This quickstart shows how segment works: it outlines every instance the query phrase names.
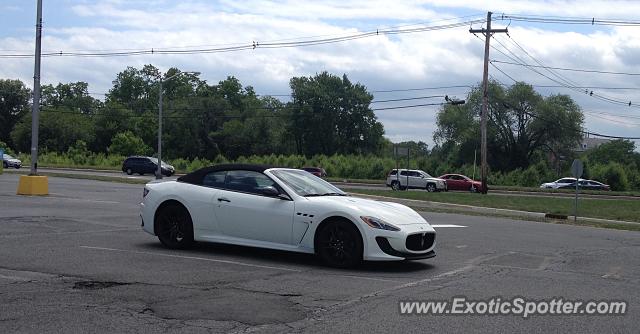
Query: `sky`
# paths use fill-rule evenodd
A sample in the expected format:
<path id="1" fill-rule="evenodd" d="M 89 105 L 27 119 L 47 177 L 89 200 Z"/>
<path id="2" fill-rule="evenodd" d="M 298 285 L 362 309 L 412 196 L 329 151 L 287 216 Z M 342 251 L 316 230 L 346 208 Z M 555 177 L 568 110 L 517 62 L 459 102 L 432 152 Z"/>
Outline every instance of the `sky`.
<path id="1" fill-rule="evenodd" d="M 346 36 L 375 31 L 401 30 L 401 34 L 382 34 L 334 43 L 283 48 L 259 48 L 228 52 L 191 54 L 150 54 L 114 57 L 43 57 L 41 84 L 52 84 L 85 81 L 96 98 L 103 99 L 117 74 L 129 66 L 153 65 L 164 71 L 174 66 L 184 71 L 197 71 L 211 85 L 232 75 L 261 95 L 273 95 L 285 101 L 290 93 L 289 79 L 296 76 L 311 76 L 324 71 L 337 75 L 346 74 L 352 82 L 363 84 L 374 96 L 372 107 L 385 128 L 385 136 L 394 142 L 410 140 L 423 141 L 432 147 L 438 106 L 377 110 L 391 107 L 444 102 L 444 95 L 464 100 L 470 88 L 482 81 L 484 46 L 484 36 L 469 34 L 469 28 L 485 28 L 485 23 L 465 24 L 455 28 L 405 33 L 410 29 L 439 26 L 485 18 L 488 10 L 494 12 L 492 28 L 508 28 L 509 34 L 494 34 L 489 58 L 496 61 L 489 68 L 490 77 L 506 85 L 521 81 L 532 84 L 541 95 L 569 94 L 585 111 L 585 128 L 590 132 L 627 137 L 640 137 L 640 25 L 623 26 L 544 23 L 501 19 L 505 16 L 613 19 L 627 22 L 640 20 L 640 1 L 514 1 L 416 0 L 412 1 L 344 0 L 339 1 L 203 0 L 168 1 L 162 0 L 43 0 L 43 52 L 91 52 L 145 50 L 184 50 L 280 41 L 299 41 Z M 0 55 L 33 54 L 35 32 L 36 0 L 3 0 L 0 4 Z M 20 80 L 33 87 L 33 57 L 23 58 L 0 58 L 0 78 Z M 551 70 L 497 62 L 513 62 L 583 70 L 627 73 L 620 74 Z M 560 80 L 565 85 L 590 88 L 570 89 L 559 85 Z M 398 99 L 412 99 L 393 102 L 375 102 Z"/>

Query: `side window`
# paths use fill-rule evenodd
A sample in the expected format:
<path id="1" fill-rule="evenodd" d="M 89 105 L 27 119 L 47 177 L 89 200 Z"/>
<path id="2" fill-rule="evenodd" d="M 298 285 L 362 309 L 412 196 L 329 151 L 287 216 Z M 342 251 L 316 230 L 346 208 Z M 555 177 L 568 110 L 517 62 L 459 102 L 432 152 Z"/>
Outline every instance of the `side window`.
<path id="1" fill-rule="evenodd" d="M 410 174 L 411 172 L 410 176 L 415 177 L 421 177 L 421 174 L 420 173 L 415 171 L 411 171 Z"/>
<path id="2" fill-rule="evenodd" d="M 407 176 L 408 174 L 408 172 L 406 171 L 401 171 L 400 174 L 402 176 Z"/>
<path id="3" fill-rule="evenodd" d="M 225 187 L 230 190 L 234 190 L 248 193 L 261 194 L 260 189 L 269 186 L 273 186 L 277 188 L 277 185 L 265 175 L 261 173 L 252 171 L 236 170 L 232 171 L 228 171 L 226 176 Z"/>
<path id="4" fill-rule="evenodd" d="M 390 172 L 389 175 L 395 175 L 398 173 L 396 172 L 398 171 L 394 170 Z"/>
<path id="5" fill-rule="evenodd" d="M 202 185 L 211 187 L 220 188 L 224 188 L 225 184 L 226 171 L 220 171 L 216 172 L 211 172 L 207 174 L 203 177 Z"/>
<path id="6" fill-rule="evenodd" d="M 557 183 L 572 183 L 576 181 L 572 179 L 562 179 Z"/>

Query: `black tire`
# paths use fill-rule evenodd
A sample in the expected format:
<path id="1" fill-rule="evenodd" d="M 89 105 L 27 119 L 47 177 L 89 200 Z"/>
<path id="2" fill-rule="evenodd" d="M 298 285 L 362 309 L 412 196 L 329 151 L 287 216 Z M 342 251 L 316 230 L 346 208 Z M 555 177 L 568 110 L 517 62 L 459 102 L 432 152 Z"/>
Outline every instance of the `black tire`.
<path id="1" fill-rule="evenodd" d="M 398 181 L 392 181 L 391 186 L 392 190 L 397 191 L 401 189 L 401 188 Z"/>
<path id="2" fill-rule="evenodd" d="M 126 174 L 131 175 L 133 174 L 133 170 L 132 172 L 131 168 L 127 168 L 129 169 L 126 169 Z"/>
<path id="3" fill-rule="evenodd" d="M 193 224 L 189 213 L 182 205 L 176 204 L 170 204 L 165 206 L 156 214 L 157 228 L 156 234 L 161 243 L 168 248 L 175 249 L 185 249 L 189 247 L 194 243 L 193 230 Z"/>
<path id="4" fill-rule="evenodd" d="M 478 192 L 478 190 L 475 186 L 471 185 L 469 191 L 470 189 L 470 192 L 474 193 Z"/>
<path id="5" fill-rule="evenodd" d="M 4 169 L 8 168 L 8 164 L 7 163 L 3 161 L 3 168 L 6 168 Z"/>
<path id="6" fill-rule="evenodd" d="M 431 183 L 428 183 L 426 187 L 426 191 L 429 192 L 434 192 L 436 191 L 436 187 L 435 184 Z"/>
<path id="7" fill-rule="evenodd" d="M 357 228 L 350 222 L 340 220 L 327 223 L 322 226 L 316 237 L 316 253 L 323 262 L 330 266 L 338 268 L 347 268 L 354 267 L 362 261 L 363 249 L 363 244 L 361 236 Z"/>

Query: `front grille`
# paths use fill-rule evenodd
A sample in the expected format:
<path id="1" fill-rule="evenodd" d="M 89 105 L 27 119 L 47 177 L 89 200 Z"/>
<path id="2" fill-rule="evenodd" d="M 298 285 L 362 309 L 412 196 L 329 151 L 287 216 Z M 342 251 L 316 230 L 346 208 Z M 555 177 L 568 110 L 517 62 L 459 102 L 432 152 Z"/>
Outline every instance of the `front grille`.
<path id="1" fill-rule="evenodd" d="M 428 232 L 426 233 L 422 233 L 409 235 L 406 240 L 406 248 L 413 251 L 421 251 L 431 248 L 435 241 L 435 233 Z"/>

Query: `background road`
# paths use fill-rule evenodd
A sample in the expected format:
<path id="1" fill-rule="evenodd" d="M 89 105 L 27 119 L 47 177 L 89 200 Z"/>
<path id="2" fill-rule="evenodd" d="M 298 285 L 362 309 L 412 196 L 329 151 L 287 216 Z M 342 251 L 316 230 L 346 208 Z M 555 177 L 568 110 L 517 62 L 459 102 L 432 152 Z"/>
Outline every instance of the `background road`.
<path id="1" fill-rule="evenodd" d="M 434 225 L 453 224 L 465 227 L 438 227 L 436 258 L 418 261 L 391 263 L 366 263 L 358 269 L 339 270 L 321 266 L 313 256 L 243 247 L 200 243 L 192 250 L 176 251 L 163 249 L 156 238 L 141 231 L 138 208 L 143 186 L 53 177 L 49 179 L 50 197 L 25 197 L 16 195 L 18 175 L 6 174 L 0 176 L 0 332 L 125 332 L 156 333 L 160 331 L 192 333 L 207 332 L 368 332 L 525 332 L 636 333 L 640 325 L 640 233 L 573 226 L 437 213 L 420 213 Z M 630 302 L 626 316 L 535 316 L 528 319 L 512 316 L 400 316 L 397 301 L 445 299 L 461 295 L 475 299 L 521 296 L 534 299 L 561 297 L 565 299 L 622 299 Z"/>
<path id="2" fill-rule="evenodd" d="M 120 171 L 96 170 L 61 168 L 39 168 L 38 170 L 42 172 L 78 174 L 103 176 L 110 177 L 118 177 L 132 179 L 136 179 L 151 180 L 155 178 L 154 175 L 149 174 L 142 176 L 135 174 L 130 176 Z M 548 197 L 556 197 L 560 198 L 573 197 L 576 195 L 569 193 L 555 193 L 535 192 L 517 191 L 495 190 L 489 190 L 493 194 L 511 196 L 515 195 L 519 196 Z M 331 182 L 340 188 L 345 190 L 352 189 L 384 190 L 391 191 L 391 189 L 384 184 L 384 180 L 378 184 L 370 184 L 347 182 Z M 614 196 L 604 195 L 582 194 L 579 197 L 586 198 L 611 199 L 615 200 L 620 199 L 629 199 L 640 200 L 639 196 Z M 170 177 L 163 177 L 169 180 L 176 179 L 177 175 Z M 423 190 L 409 190 L 412 191 L 425 191 Z"/>

